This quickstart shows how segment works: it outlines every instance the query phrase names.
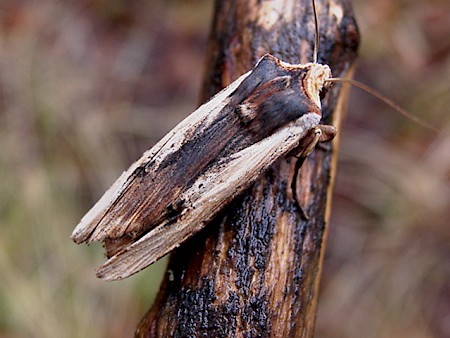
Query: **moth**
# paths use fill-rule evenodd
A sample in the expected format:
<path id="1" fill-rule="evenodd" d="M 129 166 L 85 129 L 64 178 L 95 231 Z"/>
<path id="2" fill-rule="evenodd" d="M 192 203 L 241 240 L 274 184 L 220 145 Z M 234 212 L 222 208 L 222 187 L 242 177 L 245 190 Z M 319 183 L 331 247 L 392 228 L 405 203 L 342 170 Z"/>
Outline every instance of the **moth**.
<path id="1" fill-rule="evenodd" d="M 103 242 L 108 260 L 97 269 L 97 276 L 105 280 L 115 280 L 125 278 L 143 269 L 171 251 L 200 230 L 210 221 L 235 197 L 247 188 L 278 159 L 290 154 L 305 158 L 313 149 L 317 142 L 331 139 L 336 132 L 333 126 L 319 125 L 321 118 L 320 92 L 330 83 L 331 71 L 329 67 L 315 62 L 304 64 L 288 64 L 269 54 L 263 56 L 252 70 L 237 79 L 180 123 L 118 178 L 114 184 L 82 219 L 73 232 L 71 238 L 77 243 L 98 241 Z"/>

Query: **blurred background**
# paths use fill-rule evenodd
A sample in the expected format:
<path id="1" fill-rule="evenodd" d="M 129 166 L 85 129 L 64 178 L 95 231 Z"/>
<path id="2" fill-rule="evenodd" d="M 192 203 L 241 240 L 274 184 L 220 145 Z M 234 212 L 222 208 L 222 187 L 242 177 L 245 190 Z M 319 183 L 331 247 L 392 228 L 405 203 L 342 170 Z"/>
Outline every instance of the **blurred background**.
<path id="1" fill-rule="evenodd" d="M 131 337 L 137 323 L 152 303 L 164 271 L 165 259 L 121 283 L 106 283 L 95 279 L 94 269 L 105 260 L 100 245 L 77 246 L 69 240 L 70 233 L 79 220 L 122 171 L 197 106 L 207 39 L 212 15 L 212 2 L 205 0 L 132 0 L 10 1 L 2 0 L 0 7 L 0 337 Z M 316 337 L 450 337 L 450 4 L 448 0 L 419 1 L 355 0 L 354 6 L 362 37 L 355 77 L 382 92 L 425 121 L 442 129 L 445 133 L 435 133 L 409 121 L 367 94 L 352 90 L 347 117 L 341 132 L 342 143 L 317 321 Z"/>

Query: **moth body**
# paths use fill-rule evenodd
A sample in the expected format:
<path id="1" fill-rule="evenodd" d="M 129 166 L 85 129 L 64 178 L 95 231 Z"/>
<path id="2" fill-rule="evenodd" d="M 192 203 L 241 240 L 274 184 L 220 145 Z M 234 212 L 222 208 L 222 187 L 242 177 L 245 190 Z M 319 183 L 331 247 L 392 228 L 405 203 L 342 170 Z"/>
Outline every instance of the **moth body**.
<path id="1" fill-rule="evenodd" d="M 98 241 L 103 241 L 109 260 L 97 270 L 98 276 L 107 280 L 124 278 L 141 270 L 169 252 L 202 228 L 235 197 L 241 193 L 278 159 L 289 153 L 301 144 L 304 157 L 312 150 L 311 144 L 302 143 L 310 130 L 317 127 L 321 119 L 320 92 L 331 73 L 329 66 L 312 63 L 301 65 L 292 65 L 281 61 L 270 55 L 264 55 L 253 70 L 243 75 L 186 118 L 126 171 L 83 218 L 73 232 L 72 238 L 76 243 Z"/>

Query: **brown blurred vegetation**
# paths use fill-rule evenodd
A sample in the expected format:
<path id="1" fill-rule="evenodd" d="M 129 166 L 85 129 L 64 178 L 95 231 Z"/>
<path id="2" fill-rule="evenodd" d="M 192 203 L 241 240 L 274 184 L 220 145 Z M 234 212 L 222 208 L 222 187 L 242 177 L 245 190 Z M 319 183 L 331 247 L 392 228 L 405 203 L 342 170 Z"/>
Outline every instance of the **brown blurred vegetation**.
<path id="1" fill-rule="evenodd" d="M 100 248 L 73 245 L 68 237 L 80 218 L 122 171 L 180 120 L 195 109 L 202 76 L 204 55 L 212 11 L 211 2 L 206 0 L 134 1 L 117 0 L 69 1 L 11 1 L 0 2 L 0 278 L 0 337 L 118 337 L 131 336 L 137 322 L 151 303 L 164 270 L 164 260 L 121 283 L 107 283 L 96 280 L 93 269 L 104 260 Z M 426 121 L 444 130 L 442 134 L 432 132 L 410 122 L 370 96 L 353 89 L 346 122 L 341 132 L 342 144 L 318 314 L 317 337 L 450 337 L 450 4 L 447 0 L 419 1 L 357 0 L 354 5 L 362 36 L 361 56 L 357 66 L 356 78 L 384 93 Z"/>

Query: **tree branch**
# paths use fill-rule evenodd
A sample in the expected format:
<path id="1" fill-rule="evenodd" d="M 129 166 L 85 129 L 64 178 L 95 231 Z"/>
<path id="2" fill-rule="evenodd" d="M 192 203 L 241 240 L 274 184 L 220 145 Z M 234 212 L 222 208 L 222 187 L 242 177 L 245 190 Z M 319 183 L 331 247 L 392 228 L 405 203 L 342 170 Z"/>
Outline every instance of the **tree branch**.
<path id="1" fill-rule="evenodd" d="M 257 182 L 233 203 L 202 231 L 180 247 L 172 256 L 166 277 L 155 304 L 143 318 L 135 334 L 139 337 L 272 337 L 311 337 L 313 334 L 322 257 L 324 252 L 334 164 L 332 157 L 337 141 L 315 149 L 304 163 L 298 175 L 294 175 L 296 158 L 291 157 L 280 160 Z M 239 0 L 223 1 L 217 0 L 215 10 L 202 97 L 203 101 L 252 68 L 262 54 L 269 53 L 289 63 L 310 63 L 313 57 L 314 23 L 310 0 L 300 1 L 275 1 Z M 330 65 L 334 76 L 346 76 L 355 57 L 359 36 L 349 1 L 318 1 L 320 42 L 318 62 Z M 336 85 L 323 100 L 323 122 L 340 126 L 338 112 L 344 109 L 346 96 Z M 297 195 L 303 210 L 310 218 L 305 219 L 294 200 L 291 186 L 297 186 Z M 293 177 L 297 177 L 297 184 L 291 185 Z"/>

